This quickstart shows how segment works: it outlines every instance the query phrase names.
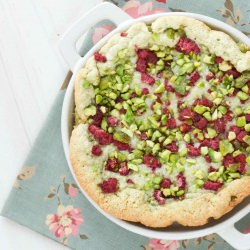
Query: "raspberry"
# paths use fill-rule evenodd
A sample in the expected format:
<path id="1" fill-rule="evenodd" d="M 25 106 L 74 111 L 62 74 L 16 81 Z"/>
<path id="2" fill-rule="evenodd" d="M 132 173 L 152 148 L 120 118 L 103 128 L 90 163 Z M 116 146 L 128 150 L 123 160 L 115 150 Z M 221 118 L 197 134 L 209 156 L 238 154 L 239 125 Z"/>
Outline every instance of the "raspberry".
<path id="1" fill-rule="evenodd" d="M 241 132 L 241 129 L 238 127 L 234 125 L 233 125 L 231 126 L 230 126 L 229 130 L 233 132 L 235 132 L 236 136 L 237 135 Z"/>
<path id="2" fill-rule="evenodd" d="M 216 139 L 205 139 L 205 140 L 201 142 L 200 147 L 206 146 L 215 150 L 218 150 L 219 148 L 219 139 L 215 138 Z"/>
<path id="3" fill-rule="evenodd" d="M 235 97 L 239 91 L 239 89 L 235 88 L 233 93 L 232 94 L 228 94 L 229 97 Z"/>
<path id="4" fill-rule="evenodd" d="M 189 78 L 190 80 L 190 85 L 193 86 L 194 86 L 194 85 L 200 78 L 200 74 L 196 71 L 195 71 L 191 73 Z"/>
<path id="5" fill-rule="evenodd" d="M 206 128 L 208 123 L 206 119 L 203 117 L 201 117 L 198 122 L 195 122 L 194 125 L 195 127 L 202 130 Z"/>
<path id="6" fill-rule="evenodd" d="M 120 175 L 127 176 L 130 172 L 128 168 L 127 167 L 127 162 L 122 162 L 121 164 L 120 162 L 120 167 L 119 171 Z"/>
<path id="7" fill-rule="evenodd" d="M 249 123 L 250 121 L 250 114 L 246 114 L 245 117 L 247 122 Z"/>
<path id="8" fill-rule="evenodd" d="M 189 125 L 184 123 L 180 125 L 180 128 L 181 132 L 186 133 L 188 132 L 193 128 Z"/>
<path id="9" fill-rule="evenodd" d="M 122 37 L 126 37 L 128 34 L 125 32 L 121 32 L 120 35 Z"/>
<path id="10" fill-rule="evenodd" d="M 204 160 L 205 158 L 206 162 L 211 163 L 211 160 L 209 156 L 207 154 L 205 157 L 204 155 Z"/>
<path id="11" fill-rule="evenodd" d="M 100 127 L 103 117 L 103 114 L 99 107 L 98 106 L 96 113 L 93 117 L 93 124 L 99 127 Z"/>
<path id="12" fill-rule="evenodd" d="M 188 155 L 192 157 L 196 157 L 200 155 L 200 149 L 199 148 L 195 148 L 193 145 L 189 144 L 186 145 L 188 149 Z"/>
<path id="13" fill-rule="evenodd" d="M 201 99 L 196 99 L 194 103 L 192 104 L 195 105 L 200 105 L 208 107 L 212 107 L 213 106 L 213 102 L 206 98 L 199 98 Z"/>
<path id="14" fill-rule="evenodd" d="M 137 54 L 138 58 L 146 60 L 147 65 L 149 63 L 150 63 L 155 65 L 157 62 L 157 57 L 155 53 L 149 50 L 143 50 L 139 49 L 137 52 Z"/>
<path id="15" fill-rule="evenodd" d="M 155 83 L 155 79 L 152 77 L 147 73 L 141 73 L 141 81 L 144 83 L 148 83 L 146 84 L 153 85 Z"/>
<path id="16" fill-rule="evenodd" d="M 184 121 L 188 119 L 194 119 L 195 114 L 194 113 L 190 108 L 185 108 L 181 110 L 179 114 L 179 119 L 180 121 Z"/>
<path id="17" fill-rule="evenodd" d="M 167 149 L 172 152 L 174 152 L 172 153 L 178 152 L 178 146 L 177 146 L 175 141 L 171 143 L 166 146 L 166 150 Z"/>
<path id="18" fill-rule="evenodd" d="M 153 195 L 155 199 L 158 203 L 160 205 L 161 205 L 165 204 L 165 200 L 162 196 L 162 192 L 159 190 L 154 190 Z"/>
<path id="19" fill-rule="evenodd" d="M 171 129 L 177 128 L 176 127 L 176 122 L 174 118 L 170 118 L 167 122 L 167 127 Z"/>
<path id="20" fill-rule="evenodd" d="M 245 163 L 241 163 L 239 167 L 238 166 L 238 171 L 240 174 L 244 174 L 246 171 L 246 164 Z"/>
<path id="21" fill-rule="evenodd" d="M 190 54 L 188 53 L 192 52 L 196 54 L 199 54 L 200 53 L 200 49 L 196 43 L 190 39 L 188 38 L 180 38 L 176 46 L 176 50 L 180 52 L 183 52 L 185 54 Z"/>
<path id="22" fill-rule="evenodd" d="M 106 57 L 97 52 L 95 52 L 94 55 L 95 60 L 99 62 L 106 62 L 107 61 Z"/>
<path id="23" fill-rule="evenodd" d="M 223 164 L 226 168 L 227 167 L 230 165 L 235 163 L 235 159 L 234 158 L 231 154 L 227 154 L 225 157 L 224 155 Z"/>
<path id="24" fill-rule="evenodd" d="M 208 170 L 209 173 L 214 172 L 216 172 L 216 169 L 211 166 L 210 166 Z"/>
<path id="25" fill-rule="evenodd" d="M 118 112 L 121 114 L 125 114 L 126 112 L 127 111 L 123 108 Z"/>
<path id="26" fill-rule="evenodd" d="M 130 98 L 134 98 L 139 96 L 134 92 L 133 92 L 130 94 Z"/>
<path id="27" fill-rule="evenodd" d="M 133 180 L 129 179 L 127 179 L 126 183 L 127 181 L 127 184 L 134 184 Z"/>
<path id="28" fill-rule="evenodd" d="M 154 170 L 156 168 L 160 168 L 161 166 L 161 165 L 158 159 L 152 156 L 144 156 L 143 159 L 143 164 L 144 164 L 149 167 L 153 169 Z"/>
<path id="29" fill-rule="evenodd" d="M 244 143 L 243 137 L 244 138 L 247 134 L 247 132 L 245 131 L 240 131 L 242 132 L 238 132 L 240 133 L 236 135 L 236 138 L 239 142 Z"/>
<path id="30" fill-rule="evenodd" d="M 131 146 L 129 144 L 120 142 L 116 140 L 113 140 L 114 145 L 120 150 L 131 150 Z"/>
<path id="31" fill-rule="evenodd" d="M 110 115 L 107 119 L 108 124 L 112 127 L 118 126 L 117 125 L 119 121 L 118 118 L 111 116 Z"/>
<path id="32" fill-rule="evenodd" d="M 170 179 L 168 178 L 163 178 L 161 184 L 159 185 L 163 188 L 170 188 L 170 187 L 172 183 Z"/>
<path id="33" fill-rule="evenodd" d="M 116 178 L 109 178 L 108 180 L 104 180 L 100 185 L 101 188 L 103 192 L 104 193 L 108 194 L 109 193 L 114 193 L 118 191 L 118 185 L 117 187 L 118 182 Z"/>
<path id="34" fill-rule="evenodd" d="M 165 83 L 165 90 L 168 92 L 174 92 L 174 88 L 172 86 Z"/>
<path id="35" fill-rule="evenodd" d="M 100 156 L 102 153 L 103 152 L 99 145 L 94 145 L 92 148 L 92 154 L 98 156 Z"/>
<path id="36" fill-rule="evenodd" d="M 216 56 L 215 58 L 215 62 L 218 64 L 223 62 L 223 58 Z"/>
<path id="37" fill-rule="evenodd" d="M 206 81 L 210 81 L 210 80 L 215 78 L 215 74 L 211 72 L 207 74 L 206 77 Z"/>
<path id="38" fill-rule="evenodd" d="M 179 173 L 176 178 L 177 180 L 177 181 L 176 185 L 181 189 L 185 189 L 186 187 L 186 179 L 184 175 L 182 174 L 184 173 Z"/>
<path id="39" fill-rule="evenodd" d="M 219 133 L 224 133 L 226 128 L 226 124 L 223 118 L 221 118 L 214 121 L 214 127 L 218 134 Z"/>
<path id="40" fill-rule="evenodd" d="M 216 191 L 220 188 L 221 188 L 223 184 L 219 182 L 206 181 L 203 186 L 204 189 L 209 190 Z"/>
<path id="41" fill-rule="evenodd" d="M 227 73 L 225 74 L 232 75 L 233 75 L 233 77 L 234 79 L 239 77 L 241 74 L 242 73 L 240 73 L 234 68 L 225 72 Z"/>
<path id="42" fill-rule="evenodd" d="M 116 158 L 112 158 L 114 159 L 108 159 L 108 160 L 105 166 L 105 170 L 112 171 L 112 172 L 116 172 L 118 169 L 118 159 Z"/>
<path id="43" fill-rule="evenodd" d="M 148 138 L 147 133 L 145 132 L 143 132 L 139 135 L 140 139 L 145 140 L 149 139 Z"/>
<path id="44" fill-rule="evenodd" d="M 139 58 L 136 64 L 136 69 L 138 72 L 145 73 L 147 69 L 147 64 L 145 60 L 140 58 Z"/>
<path id="45" fill-rule="evenodd" d="M 106 132 L 100 128 L 92 124 L 88 127 L 89 132 L 90 132 L 93 136 L 97 141 L 98 139 L 99 144 L 102 145 L 106 145 L 111 144 L 112 140 L 112 135 Z"/>
<path id="46" fill-rule="evenodd" d="M 246 155 L 244 154 L 240 154 L 235 157 L 236 162 L 242 163 L 246 163 Z"/>
<path id="47" fill-rule="evenodd" d="M 124 101 L 123 100 L 121 96 L 118 96 L 116 100 L 115 101 L 116 103 L 120 103 Z"/>
<path id="48" fill-rule="evenodd" d="M 147 88 L 143 88 L 142 91 L 142 95 L 146 95 L 149 94 L 149 89 Z"/>

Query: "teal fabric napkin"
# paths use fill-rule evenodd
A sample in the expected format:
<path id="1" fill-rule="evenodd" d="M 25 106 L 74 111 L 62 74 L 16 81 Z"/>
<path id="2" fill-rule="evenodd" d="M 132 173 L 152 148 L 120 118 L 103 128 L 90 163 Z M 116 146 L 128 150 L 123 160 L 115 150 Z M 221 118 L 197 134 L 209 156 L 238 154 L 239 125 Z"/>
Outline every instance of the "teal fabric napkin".
<path id="1" fill-rule="evenodd" d="M 111 222 L 98 212 L 79 191 L 68 168 L 62 147 L 60 125 L 61 110 L 65 89 L 59 93 L 44 125 L 37 138 L 17 178 L 13 188 L 2 211 L 2 216 L 6 217 L 36 231 L 73 249 L 100 250 L 109 250 L 113 249 L 126 250 L 164 250 L 187 249 L 234 249 L 222 239 L 214 234 L 192 240 L 174 241 L 169 241 L 157 239 L 149 239 L 125 230 Z M 222 20 L 234 26 L 250 36 L 250 1 L 243 1 L 189 0 L 156 0 L 152 1 L 136 0 L 112 0 L 108 1 L 116 4 L 133 17 L 168 11 L 185 11 L 203 14 Z M 112 25 L 106 21 L 91 29 L 81 49 L 83 54 L 95 43 L 113 29 Z M 250 213 L 237 224 L 238 229 L 246 233 L 250 231 Z"/>

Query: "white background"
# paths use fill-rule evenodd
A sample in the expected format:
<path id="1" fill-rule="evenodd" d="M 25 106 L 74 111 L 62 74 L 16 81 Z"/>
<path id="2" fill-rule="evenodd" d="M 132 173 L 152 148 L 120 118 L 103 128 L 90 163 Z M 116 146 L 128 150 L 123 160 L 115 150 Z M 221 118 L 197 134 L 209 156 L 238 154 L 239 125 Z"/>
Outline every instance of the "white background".
<path id="1" fill-rule="evenodd" d="M 69 25 L 91 8 L 102 0 L 0 0 L 0 211 L 13 184 L 15 178 L 40 128 L 41 127 L 66 75 L 68 68 L 66 64 L 60 56 L 57 50 L 56 46 L 61 34 L 66 30 Z M 6 219 L 0 217 L 0 249 L 9 250 L 42 250 L 47 249 L 51 250 L 66 249 L 66 248 L 28 229 Z"/>

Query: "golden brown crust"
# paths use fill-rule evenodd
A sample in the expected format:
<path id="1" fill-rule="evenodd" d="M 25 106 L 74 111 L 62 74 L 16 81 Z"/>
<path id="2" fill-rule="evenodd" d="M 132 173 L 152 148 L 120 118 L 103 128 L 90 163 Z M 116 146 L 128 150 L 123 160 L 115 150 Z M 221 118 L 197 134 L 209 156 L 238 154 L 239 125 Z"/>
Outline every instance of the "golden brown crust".
<path id="1" fill-rule="evenodd" d="M 218 219 L 226 213 L 230 211 L 245 198 L 250 195 L 250 177 L 248 176 L 242 178 L 234 181 L 229 184 L 216 194 L 211 192 L 200 194 L 193 198 L 180 201 L 174 201 L 163 206 L 150 206 L 145 200 L 143 191 L 131 188 L 126 188 L 114 194 L 104 195 L 97 186 L 102 181 L 101 177 L 92 170 L 91 165 L 94 164 L 90 154 L 91 144 L 86 136 L 87 125 L 82 124 L 77 127 L 73 131 L 70 143 L 70 158 L 75 175 L 83 190 L 106 212 L 118 218 L 129 221 L 138 222 L 150 227 L 166 227 L 176 222 L 185 226 L 200 226 L 206 224 L 209 218 L 213 218 Z M 104 152 L 103 161 L 108 154 Z"/>

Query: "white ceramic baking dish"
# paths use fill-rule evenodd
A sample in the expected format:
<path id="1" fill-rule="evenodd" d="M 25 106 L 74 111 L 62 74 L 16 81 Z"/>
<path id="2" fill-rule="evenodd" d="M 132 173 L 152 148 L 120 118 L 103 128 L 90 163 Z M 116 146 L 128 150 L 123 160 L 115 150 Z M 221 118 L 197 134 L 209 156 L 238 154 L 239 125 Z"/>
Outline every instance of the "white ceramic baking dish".
<path id="1" fill-rule="evenodd" d="M 63 146 L 70 169 L 77 183 L 78 183 L 72 168 L 69 158 L 69 141 L 72 129 L 73 114 L 74 106 L 73 90 L 76 75 L 79 70 L 93 53 L 98 50 L 106 43 L 108 39 L 116 33 L 126 30 L 132 24 L 139 21 L 144 22 L 150 22 L 159 17 L 167 15 L 178 16 L 187 16 L 195 18 L 206 23 L 211 27 L 225 32 L 250 46 L 250 39 L 236 29 L 218 20 L 202 15 L 191 13 L 164 13 L 133 19 L 120 9 L 114 5 L 109 3 L 101 3 L 82 17 L 70 27 L 62 37 L 59 43 L 60 52 L 72 71 L 73 75 L 67 89 L 63 104 L 62 113 L 61 125 Z M 236 249 L 250 249 L 250 234 L 241 234 L 233 225 L 250 212 L 250 196 L 246 199 L 232 211 L 218 220 L 214 220 L 202 227 L 186 227 L 175 225 L 162 229 L 152 229 L 136 223 L 132 223 L 118 219 L 101 210 L 97 204 L 85 193 L 78 184 L 82 192 L 97 210 L 109 219 L 118 225 L 132 232 L 152 238 L 174 240 L 189 239 L 204 236 L 209 234 L 216 233 L 223 238 Z M 78 53 L 76 49 L 76 42 L 82 34 L 84 34 L 91 26 L 104 19 L 110 20 L 116 24 L 117 28 L 91 48 L 89 52 L 82 58 Z"/>

